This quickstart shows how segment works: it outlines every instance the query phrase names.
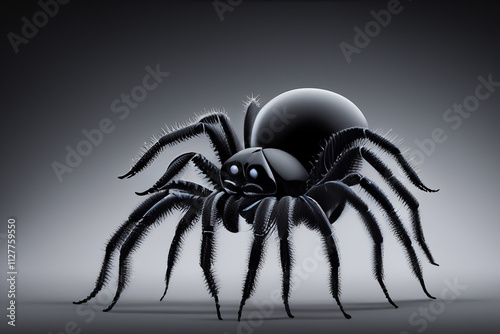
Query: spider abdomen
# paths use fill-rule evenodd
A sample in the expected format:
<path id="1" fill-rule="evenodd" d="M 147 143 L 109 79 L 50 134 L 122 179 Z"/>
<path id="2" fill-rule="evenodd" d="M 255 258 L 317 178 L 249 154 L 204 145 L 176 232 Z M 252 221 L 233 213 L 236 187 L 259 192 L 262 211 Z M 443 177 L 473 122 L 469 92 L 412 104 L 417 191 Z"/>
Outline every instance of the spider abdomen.
<path id="1" fill-rule="evenodd" d="M 252 147 L 275 148 L 289 153 L 298 159 L 306 168 L 310 168 L 310 163 L 314 157 L 321 149 L 321 144 L 333 134 L 342 130 L 353 127 L 368 127 L 366 119 L 358 107 L 345 97 L 327 90 L 312 88 L 302 88 L 288 91 L 277 96 L 264 105 L 256 117 L 251 134 L 250 142 Z"/>

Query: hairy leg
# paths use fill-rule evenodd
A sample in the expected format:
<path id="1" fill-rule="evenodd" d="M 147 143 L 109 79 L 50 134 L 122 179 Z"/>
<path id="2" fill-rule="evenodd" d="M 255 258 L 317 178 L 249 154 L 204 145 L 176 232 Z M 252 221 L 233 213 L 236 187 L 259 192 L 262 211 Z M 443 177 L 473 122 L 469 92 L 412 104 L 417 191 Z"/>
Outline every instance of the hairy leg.
<path id="1" fill-rule="evenodd" d="M 104 311 L 106 312 L 111 310 L 118 300 L 128 281 L 129 275 L 129 254 L 134 251 L 155 223 L 160 219 L 175 210 L 190 208 L 197 205 L 201 199 L 199 197 L 188 194 L 182 194 L 170 194 L 156 204 L 144 214 L 144 216 L 134 228 L 127 238 L 120 250 L 118 286 L 112 303 Z"/>
<path id="2" fill-rule="evenodd" d="M 419 281 L 424 292 L 429 298 L 433 298 L 426 289 L 422 274 L 420 263 L 412 246 L 411 240 L 394 208 L 389 200 L 379 187 L 368 179 L 356 173 L 346 176 L 341 182 L 345 183 L 346 185 L 351 186 L 359 184 L 373 199 L 375 199 L 385 212 L 389 220 L 390 225 L 393 232 L 398 239 L 399 243 L 403 246 L 406 252 L 408 260 L 411 266 L 413 272 Z"/>
<path id="3" fill-rule="evenodd" d="M 373 262 L 375 278 L 376 278 L 389 303 L 395 307 L 397 307 L 390 297 L 384 282 L 383 277 L 382 246 L 383 238 L 377 222 L 375 218 L 364 201 L 351 189 L 346 185 L 340 182 L 332 181 L 312 187 L 306 194 L 318 202 L 323 211 L 328 211 L 328 201 L 324 199 L 328 197 L 329 194 L 337 194 L 344 197 L 348 204 L 350 204 L 359 214 L 368 231 L 373 243 Z"/>
<path id="4" fill-rule="evenodd" d="M 437 265 L 433 258 L 428 246 L 425 241 L 418 209 L 420 204 L 410 192 L 394 175 L 387 165 L 370 150 L 364 147 L 355 147 L 344 152 L 329 169 L 323 177 L 319 184 L 331 181 L 339 180 L 345 177 L 354 170 L 358 168 L 352 168 L 358 166 L 361 159 L 365 160 L 379 173 L 384 180 L 391 188 L 410 211 L 411 221 L 415 238 L 427 257 L 431 264 Z"/>
<path id="5" fill-rule="evenodd" d="M 145 168 L 168 146 L 172 146 L 178 143 L 203 134 L 207 135 L 220 162 L 223 162 L 235 153 L 242 146 L 237 140 L 230 124 L 225 114 L 221 113 L 212 115 L 204 117 L 198 122 L 170 132 L 159 138 L 157 142 L 147 149 L 128 172 L 118 178 L 130 178 Z M 221 122 L 224 120 L 222 125 L 218 124 L 217 119 Z M 225 131 L 229 128 L 231 129 L 230 133 Z"/>
<path id="6" fill-rule="evenodd" d="M 216 279 L 214 275 L 212 267 L 214 260 L 214 251 L 216 247 L 214 238 L 215 230 L 221 219 L 219 211 L 217 210 L 218 202 L 222 199 L 224 194 L 223 192 L 211 194 L 204 202 L 202 210 L 202 242 L 200 256 L 200 266 L 202 267 L 207 287 L 215 302 L 217 315 L 219 320 L 222 320 L 218 295 L 218 287 Z"/>
<path id="7" fill-rule="evenodd" d="M 320 179 L 322 175 L 326 174 L 340 156 L 348 150 L 353 148 L 362 146 L 363 142 L 367 141 L 377 146 L 394 158 L 410 181 L 418 188 L 424 191 L 431 192 L 437 191 L 426 187 L 422 182 L 415 171 L 404 157 L 399 149 L 395 145 L 385 138 L 368 129 L 355 127 L 340 131 L 332 135 L 326 144 L 324 149 L 320 154 L 311 173 L 315 178 Z"/>
<path id="8" fill-rule="evenodd" d="M 259 203 L 255 213 L 253 225 L 253 234 L 254 236 L 250 252 L 247 272 L 244 285 L 242 297 L 238 313 L 238 321 L 241 320 L 242 311 L 247 299 L 253 294 L 258 273 L 261 266 L 262 259 L 262 255 L 265 250 L 265 242 L 272 228 L 271 219 L 271 214 L 276 204 L 276 199 L 271 197 L 265 198 Z"/>
<path id="9" fill-rule="evenodd" d="M 200 205 L 196 205 L 189 209 L 186 213 L 181 219 L 176 228 L 175 234 L 172 241 L 169 252 L 168 257 L 167 264 L 167 268 L 165 276 L 165 289 L 160 301 L 164 298 L 167 292 L 172 272 L 177 262 L 179 256 L 178 254 L 182 247 L 184 235 L 191 230 L 196 222 L 201 210 L 201 203 Z"/>
<path id="10" fill-rule="evenodd" d="M 289 196 L 285 196 L 280 199 L 272 215 L 272 219 L 276 221 L 277 230 L 279 239 L 280 256 L 282 272 L 282 296 L 287 314 L 290 318 L 294 317 L 291 312 L 289 304 L 291 272 L 293 263 L 293 255 L 292 253 L 293 247 L 290 235 L 290 231 L 294 222 L 293 210 L 295 206 L 295 198 Z"/>
<path id="11" fill-rule="evenodd" d="M 85 299 L 73 303 L 76 304 L 80 304 L 85 303 L 96 296 L 98 292 L 102 290 L 109 278 L 110 267 L 115 250 L 121 247 L 133 228 L 135 227 L 137 223 L 144 215 L 150 209 L 167 195 L 166 192 L 162 192 L 152 195 L 143 202 L 132 212 L 128 218 L 115 232 L 108 241 L 104 257 L 99 275 L 97 278 L 94 289 Z"/>
<path id="12" fill-rule="evenodd" d="M 163 175 L 151 188 L 143 192 L 136 192 L 136 194 L 141 196 L 159 191 L 169 184 L 173 178 L 181 173 L 187 166 L 189 162 L 193 162 L 194 164 L 204 177 L 217 189 L 221 189 L 219 174 L 219 169 L 201 154 L 193 152 L 189 152 L 181 155 L 172 161 Z"/>
<path id="13" fill-rule="evenodd" d="M 340 268 L 340 263 L 339 256 L 331 228 L 331 226 L 323 210 L 317 203 L 315 200 L 308 196 L 301 196 L 295 208 L 296 216 L 302 218 L 307 227 L 320 233 L 322 238 L 324 250 L 330 265 L 330 291 L 338 306 L 345 318 L 350 319 L 350 315 L 346 313 L 342 304 L 340 301 L 340 276 L 339 272 Z"/>

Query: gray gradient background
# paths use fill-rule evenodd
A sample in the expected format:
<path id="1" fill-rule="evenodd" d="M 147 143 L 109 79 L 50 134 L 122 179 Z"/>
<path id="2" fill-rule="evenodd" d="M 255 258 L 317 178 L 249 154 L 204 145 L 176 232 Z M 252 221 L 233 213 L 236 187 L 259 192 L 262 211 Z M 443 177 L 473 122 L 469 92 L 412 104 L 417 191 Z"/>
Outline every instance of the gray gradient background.
<path id="1" fill-rule="evenodd" d="M 206 292 L 198 262 L 200 227 L 196 228 L 188 237 L 166 299 L 160 304 L 166 256 L 177 216 L 172 216 L 150 234 L 134 257 L 134 278 L 111 314 L 99 312 L 108 301 L 113 285 L 88 307 L 80 309 L 70 302 L 87 295 L 97 275 L 106 239 L 141 199 L 133 194 L 155 183 L 171 158 L 187 150 L 201 151 L 213 158 L 205 140 L 194 140 L 165 152 L 149 169 L 128 181 L 115 178 L 127 170 L 140 145 L 165 124 L 181 123 L 203 109 L 225 108 L 241 136 L 243 119 L 242 102 L 247 94 L 259 94 L 263 103 L 285 90 L 301 87 L 319 87 L 335 91 L 351 99 L 365 114 L 371 127 L 399 135 L 401 146 L 416 149 L 415 141 L 429 137 L 435 128 L 443 128 L 448 138 L 418 168 L 428 186 L 442 189 L 434 195 L 413 190 L 421 204 L 421 214 L 428 243 L 440 266 L 429 266 L 419 250 L 429 291 L 439 297 L 449 280 L 466 286 L 457 299 L 426 324 L 425 333 L 452 332 L 487 333 L 500 326 L 499 209 L 498 148 L 500 89 L 496 91 L 455 131 L 442 119 L 444 111 L 474 93 L 478 75 L 500 81 L 500 2 L 444 2 L 402 1 L 403 10 L 348 65 L 338 46 L 343 41 L 353 44 L 354 28 L 373 20 L 369 10 L 385 10 L 387 1 L 287 2 L 244 1 L 220 21 L 211 2 L 122 1 L 70 2 L 15 55 L 5 35 L 10 31 L 20 33 L 22 16 L 31 17 L 39 8 L 35 2 L 2 2 L 2 139 L 1 188 L 1 271 L 6 273 L 6 226 L 9 216 L 17 219 L 18 257 L 18 327 L 7 326 L 4 310 L 0 316 L 2 332 L 60 333 L 69 322 L 75 321 L 82 333 L 157 331 L 214 333 L 257 332 L 355 332 L 416 333 L 423 328 L 409 323 L 410 314 L 431 306 L 408 269 L 403 254 L 384 223 L 386 284 L 399 307 L 396 311 L 387 304 L 370 271 L 370 241 L 353 211 L 349 209 L 335 228 L 342 257 L 343 304 L 354 319 L 344 321 L 328 293 L 326 265 L 312 256 L 319 238 L 301 227 L 296 232 L 296 266 L 309 268 L 308 277 L 300 281 L 290 300 L 296 319 L 288 320 L 279 301 L 264 321 L 236 323 L 237 304 L 240 297 L 250 235 L 247 230 L 235 236 L 221 230 L 217 267 L 225 322 L 216 321 L 212 300 Z M 81 131 L 96 128 L 102 118 L 110 118 L 116 129 L 60 183 L 50 165 L 54 161 L 64 162 L 66 145 L 73 147 L 84 138 Z M 110 109 L 111 102 L 141 83 L 147 66 L 157 66 L 171 75 L 122 121 Z M 271 242 L 256 294 L 249 301 L 243 317 L 256 317 L 257 304 L 267 301 L 281 283 L 275 243 Z M 7 305 L 5 278 L 1 280 L 1 305 Z M 380 178 L 367 168 L 365 172 L 380 184 Z M 403 206 L 396 204 L 404 220 L 408 218 Z"/>

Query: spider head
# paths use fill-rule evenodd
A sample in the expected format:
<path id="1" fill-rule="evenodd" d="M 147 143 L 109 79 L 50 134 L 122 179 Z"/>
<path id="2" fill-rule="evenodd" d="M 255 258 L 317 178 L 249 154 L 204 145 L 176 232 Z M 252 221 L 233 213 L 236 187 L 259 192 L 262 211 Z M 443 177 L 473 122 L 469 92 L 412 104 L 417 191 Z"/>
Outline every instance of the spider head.
<path id="1" fill-rule="evenodd" d="M 248 196 L 291 195 L 302 194 L 305 190 L 305 184 L 309 177 L 307 172 L 299 161 L 289 154 L 283 151 L 276 149 L 264 149 L 257 147 L 244 149 L 235 154 L 225 162 L 222 166 L 220 174 L 222 185 L 227 192 L 233 194 L 242 194 Z"/>
<path id="2" fill-rule="evenodd" d="M 235 194 L 242 194 L 250 196 L 267 195 L 272 195 L 276 193 L 277 188 L 275 179 L 271 170 L 266 160 L 261 148 L 248 148 L 237 153 L 227 160 L 222 166 L 220 175 L 223 187 L 227 192 Z"/>

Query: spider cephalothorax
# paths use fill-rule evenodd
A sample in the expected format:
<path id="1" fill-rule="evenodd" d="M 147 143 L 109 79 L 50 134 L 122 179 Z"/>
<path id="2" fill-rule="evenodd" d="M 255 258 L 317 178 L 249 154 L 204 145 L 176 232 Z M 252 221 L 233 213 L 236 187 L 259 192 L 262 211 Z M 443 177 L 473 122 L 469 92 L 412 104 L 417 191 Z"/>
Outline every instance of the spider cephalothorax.
<path id="1" fill-rule="evenodd" d="M 221 224 L 231 232 L 238 232 L 240 216 L 252 226 L 253 238 L 238 316 L 239 321 L 246 301 L 253 293 L 267 239 L 273 232 L 278 234 L 282 275 L 282 295 L 287 314 L 293 318 L 288 304 L 292 266 L 291 229 L 301 223 L 320 234 L 330 267 L 330 290 L 344 316 L 350 318 L 344 310 L 339 298 L 339 257 L 331 226 L 341 215 L 346 205 L 352 206 L 359 214 L 373 242 L 373 260 L 374 274 L 388 301 L 396 307 L 389 296 L 383 278 L 382 251 L 382 234 L 377 221 L 367 204 L 351 187 L 357 185 L 373 198 L 386 215 L 391 228 L 406 254 L 412 271 L 427 296 L 433 298 L 426 290 L 420 264 L 407 231 L 389 199 L 377 185 L 358 172 L 364 160 L 376 170 L 409 210 L 415 239 L 426 255 L 430 263 L 435 263 L 423 237 L 417 200 L 370 147 L 376 147 L 392 157 L 412 184 L 421 190 L 429 192 L 435 191 L 426 187 L 395 145 L 369 129 L 364 115 L 352 102 L 335 93 L 319 89 L 304 88 L 286 92 L 271 100 L 261 110 L 255 99 L 250 99 L 246 107 L 244 130 L 244 149 L 224 112 L 214 112 L 200 116 L 198 120 L 188 125 L 166 133 L 143 153 L 129 172 L 119 178 L 129 178 L 144 169 L 166 147 L 195 136 L 206 135 L 210 141 L 219 161 L 215 164 L 197 152 L 187 152 L 173 159 L 163 176 L 150 189 L 136 194 L 149 196 L 114 233 L 108 242 L 102 266 L 94 289 L 89 296 L 76 303 L 84 303 L 96 296 L 107 282 L 113 254 L 119 249 L 119 275 L 117 291 L 112 303 L 105 311 L 111 310 L 121 295 L 129 276 L 129 257 L 146 234 L 157 221 L 174 210 L 182 210 L 184 215 L 177 226 L 168 257 L 163 298 L 167 291 L 173 268 L 177 260 L 184 236 L 196 222 L 201 221 L 203 231 L 200 260 L 208 290 L 215 300 L 217 315 L 221 319 L 217 282 L 212 267 L 217 227 Z M 191 162 L 210 183 L 207 187 L 177 178 L 178 174 Z"/>
<path id="2" fill-rule="evenodd" d="M 247 148 L 237 153 L 227 160 L 223 165 L 220 172 L 222 186 L 228 193 L 249 196 L 275 196 L 280 197 L 284 195 L 297 196 L 304 194 L 306 190 L 306 183 L 309 178 L 309 175 L 303 165 L 294 157 L 288 153 L 279 149 L 267 148 Z"/>

